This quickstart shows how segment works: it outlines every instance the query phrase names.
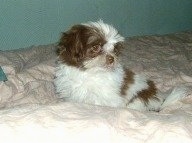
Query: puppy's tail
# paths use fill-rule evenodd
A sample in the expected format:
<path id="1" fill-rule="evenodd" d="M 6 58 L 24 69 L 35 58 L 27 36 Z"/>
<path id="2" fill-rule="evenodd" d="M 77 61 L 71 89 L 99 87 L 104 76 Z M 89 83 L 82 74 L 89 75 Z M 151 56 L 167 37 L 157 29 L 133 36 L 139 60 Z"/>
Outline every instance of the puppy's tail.
<path id="1" fill-rule="evenodd" d="M 171 93 L 166 95 L 165 99 L 161 107 L 161 108 L 165 108 L 165 107 L 170 105 L 177 101 L 181 100 L 182 99 L 187 96 L 188 96 L 188 89 L 185 87 L 175 87 L 171 92 Z"/>

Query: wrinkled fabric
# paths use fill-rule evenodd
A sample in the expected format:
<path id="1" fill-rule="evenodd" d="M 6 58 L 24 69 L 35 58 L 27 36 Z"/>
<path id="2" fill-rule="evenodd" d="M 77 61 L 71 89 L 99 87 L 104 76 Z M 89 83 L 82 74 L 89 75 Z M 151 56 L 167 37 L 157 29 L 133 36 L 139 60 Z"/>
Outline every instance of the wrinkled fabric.
<path id="1" fill-rule="evenodd" d="M 181 33 L 159 36 L 145 36 L 128 38 L 125 43 L 125 47 L 122 52 L 121 62 L 128 68 L 137 73 L 143 73 L 155 82 L 161 92 L 171 91 L 174 87 L 183 86 L 188 87 L 188 96 L 180 101 L 176 102 L 159 112 L 141 112 L 129 109 L 105 107 L 90 105 L 86 104 L 72 103 L 61 101 L 56 98 L 53 82 L 57 56 L 55 55 L 56 44 L 41 46 L 33 46 L 28 48 L 10 51 L 0 51 L 0 64 L 9 80 L 5 82 L 0 82 L 0 125 L 1 143 L 14 142 L 25 142 L 32 143 L 37 142 L 46 143 L 59 142 L 76 143 L 80 142 L 89 143 L 96 143 L 100 142 L 107 143 L 116 143 L 118 142 L 125 143 L 129 142 L 134 143 L 168 143 L 173 142 L 192 143 L 192 32 Z"/>

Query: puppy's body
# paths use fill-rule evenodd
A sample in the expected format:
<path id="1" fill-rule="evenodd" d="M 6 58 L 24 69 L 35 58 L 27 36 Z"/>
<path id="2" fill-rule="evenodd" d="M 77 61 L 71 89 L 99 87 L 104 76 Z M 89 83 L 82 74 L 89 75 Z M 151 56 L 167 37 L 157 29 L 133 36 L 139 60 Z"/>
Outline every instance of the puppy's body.
<path id="1" fill-rule="evenodd" d="M 139 110 L 152 110 L 159 111 L 167 95 L 160 95 L 155 85 L 152 81 L 147 80 L 144 76 L 136 74 L 129 70 L 124 68 L 120 63 L 119 58 L 119 51 L 121 47 L 121 43 L 125 39 L 120 35 L 118 34 L 117 30 L 113 27 L 100 21 L 93 23 L 93 22 L 72 27 L 70 30 L 63 34 L 59 43 L 59 57 L 60 61 L 56 72 L 55 87 L 59 97 L 63 98 L 67 101 L 78 102 L 99 105 L 105 106 L 120 107 L 126 107 Z M 170 95 L 178 98 L 182 95 L 179 94 L 175 95 Z M 184 94 L 184 91 L 179 93 Z"/>
<path id="2" fill-rule="evenodd" d="M 122 68 L 121 67 L 117 68 L 112 71 L 106 71 L 102 69 L 97 68 L 95 69 L 91 69 L 84 71 L 79 70 L 73 67 L 66 65 L 60 65 L 59 70 L 58 68 L 57 76 L 61 77 L 56 80 L 56 88 L 58 92 L 63 94 L 59 94 L 60 96 L 65 98 L 66 101 L 70 101 L 81 102 L 99 105 L 118 107 L 124 107 L 126 106 L 126 102 L 124 98 L 120 96 L 120 92 L 121 84 L 123 80 L 123 77 L 122 79 L 124 73 Z"/>

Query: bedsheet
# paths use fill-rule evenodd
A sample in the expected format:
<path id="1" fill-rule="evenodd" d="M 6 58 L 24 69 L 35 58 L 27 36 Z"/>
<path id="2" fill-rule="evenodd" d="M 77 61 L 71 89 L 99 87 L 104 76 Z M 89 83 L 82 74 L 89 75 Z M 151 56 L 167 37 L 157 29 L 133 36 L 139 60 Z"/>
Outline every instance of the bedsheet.
<path id="1" fill-rule="evenodd" d="M 165 108 L 159 112 L 141 112 L 129 109 L 105 107 L 84 104 L 64 102 L 57 99 L 55 94 L 53 82 L 57 56 L 55 55 L 56 44 L 37 46 L 32 46 L 27 48 L 9 51 L 0 51 L 0 64 L 7 77 L 8 81 L 4 82 L 0 81 L 0 143 L 19 142 L 23 142 L 32 143 L 37 142 L 44 143 L 54 142 L 59 143 L 63 142 L 70 143 L 76 143 L 80 142 L 89 143 L 116 143 L 118 142 L 125 143 L 129 142 L 134 143 L 168 143 L 173 142 L 192 143 L 192 32 L 179 33 L 159 36 L 144 36 L 127 38 L 122 54 L 121 62 L 127 67 L 131 69 L 135 72 L 144 74 L 153 80 L 161 91 L 167 91 L 176 86 L 183 86 L 188 87 L 188 96 L 185 98 Z"/>

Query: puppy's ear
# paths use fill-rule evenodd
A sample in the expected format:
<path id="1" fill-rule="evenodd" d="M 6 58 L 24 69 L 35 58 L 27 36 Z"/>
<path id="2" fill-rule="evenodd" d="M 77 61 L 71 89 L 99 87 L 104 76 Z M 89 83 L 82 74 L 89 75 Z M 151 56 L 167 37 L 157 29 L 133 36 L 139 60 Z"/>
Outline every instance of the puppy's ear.
<path id="1" fill-rule="evenodd" d="M 64 33 L 62 33 L 62 35 L 58 45 L 59 47 L 58 53 L 60 58 L 61 59 L 65 62 L 70 65 L 77 66 L 79 65 L 84 56 L 84 49 L 83 51 L 84 43 L 85 43 L 84 40 L 83 36 L 85 28 L 85 27 L 81 25 L 77 25 L 75 26 L 74 26 L 68 31 Z"/>

